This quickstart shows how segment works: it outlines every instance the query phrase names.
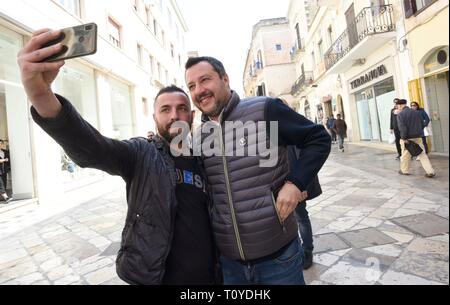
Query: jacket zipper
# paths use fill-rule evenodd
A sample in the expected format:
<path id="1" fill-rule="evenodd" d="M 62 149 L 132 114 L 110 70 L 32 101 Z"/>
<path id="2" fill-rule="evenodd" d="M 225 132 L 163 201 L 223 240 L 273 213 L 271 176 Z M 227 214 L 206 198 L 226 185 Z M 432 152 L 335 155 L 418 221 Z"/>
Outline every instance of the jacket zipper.
<path id="1" fill-rule="evenodd" d="M 236 218 L 234 207 L 232 200 L 231 194 L 231 190 L 228 171 L 226 156 L 225 157 L 224 137 L 222 133 L 222 127 L 219 123 L 221 135 L 220 136 L 220 140 L 222 152 L 222 156 L 224 169 L 225 179 L 227 190 L 228 201 L 230 208 L 232 219 L 234 229 L 238 247 L 240 256 L 242 261 L 245 261 L 245 258 L 242 245 L 238 228 Z"/>
<path id="2" fill-rule="evenodd" d="M 273 205 L 278 219 L 280 225 L 281 225 L 283 232 L 284 233 L 286 233 L 286 229 L 283 221 L 282 221 L 276 206 L 276 203 L 275 198 L 273 192 L 271 192 L 272 202 Z"/>

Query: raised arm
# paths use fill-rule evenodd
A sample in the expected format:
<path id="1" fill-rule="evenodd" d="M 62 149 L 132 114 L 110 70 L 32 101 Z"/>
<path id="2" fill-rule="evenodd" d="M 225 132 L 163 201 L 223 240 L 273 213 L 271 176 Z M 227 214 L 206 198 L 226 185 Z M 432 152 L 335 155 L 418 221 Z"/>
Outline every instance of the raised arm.
<path id="1" fill-rule="evenodd" d="M 119 175 L 125 178 L 129 177 L 134 167 L 137 149 L 140 144 L 138 140 L 134 141 L 118 141 L 102 136 L 98 131 L 82 118 L 72 105 L 62 97 L 54 94 L 51 89 L 51 84 L 56 78 L 60 68 L 64 65 L 63 61 L 51 63 L 42 62 L 42 60 L 60 51 L 61 44 L 53 46 L 41 48 L 43 44 L 58 37 L 61 32 L 44 29 L 34 33 L 31 39 L 18 54 L 18 62 L 20 67 L 21 77 L 26 93 L 32 104 L 31 113 L 35 122 L 59 144 L 60 144 L 73 161 L 82 167 L 89 167 L 103 170 L 114 175 Z"/>

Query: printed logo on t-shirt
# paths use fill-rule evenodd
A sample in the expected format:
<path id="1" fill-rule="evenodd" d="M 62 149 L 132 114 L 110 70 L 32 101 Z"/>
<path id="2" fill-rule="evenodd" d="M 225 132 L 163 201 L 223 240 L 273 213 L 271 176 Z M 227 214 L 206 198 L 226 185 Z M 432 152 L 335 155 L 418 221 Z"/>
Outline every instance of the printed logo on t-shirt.
<path id="1" fill-rule="evenodd" d="M 205 184 L 205 183 L 201 176 L 190 171 L 184 170 L 176 169 L 177 177 L 177 184 L 187 184 L 195 187 L 204 191 L 206 191 Z"/>
<path id="2" fill-rule="evenodd" d="M 193 185 L 193 176 L 194 176 L 192 172 L 184 170 L 183 173 L 184 179 L 184 183 L 188 184 Z"/>

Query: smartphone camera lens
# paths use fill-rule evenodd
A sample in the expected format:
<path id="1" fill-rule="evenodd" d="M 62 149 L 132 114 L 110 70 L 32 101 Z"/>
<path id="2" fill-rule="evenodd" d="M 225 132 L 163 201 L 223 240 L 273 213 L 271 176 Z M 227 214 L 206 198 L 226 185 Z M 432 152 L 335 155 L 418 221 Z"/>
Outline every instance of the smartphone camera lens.
<path id="1" fill-rule="evenodd" d="M 86 29 L 84 30 L 89 31 L 93 29 L 93 26 L 91 25 L 89 25 L 84 28 Z"/>

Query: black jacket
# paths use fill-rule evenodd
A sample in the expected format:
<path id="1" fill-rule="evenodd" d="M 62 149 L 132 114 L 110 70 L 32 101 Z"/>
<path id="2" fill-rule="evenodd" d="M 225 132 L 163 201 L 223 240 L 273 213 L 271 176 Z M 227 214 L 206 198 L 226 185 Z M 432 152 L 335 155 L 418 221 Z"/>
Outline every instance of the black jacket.
<path id="1" fill-rule="evenodd" d="M 413 110 L 409 107 L 405 107 L 397 116 L 398 126 L 400 133 L 400 137 L 404 140 L 416 138 L 422 138 L 423 134 L 424 123 L 420 114 L 420 112 Z"/>
<path id="2" fill-rule="evenodd" d="M 397 119 L 397 114 L 394 113 L 396 109 L 394 107 L 391 111 L 390 120 L 390 129 L 395 131 L 393 132 L 395 132 L 399 133 Z"/>
<path id="3" fill-rule="evenodd" d="M 165 271 L 165 261 L 170 250 L 173 232 L 174 220 L 177 204 L 175 193 L 176 181 L 176 174 L 173 160 L 170 155 L 169 148 L 161 138 L 157 137 L 151 142 L 144 138 L 135 138 L 125 141 L 114 140 L 103 136 L 80 116 L 71 104 L 62 97 L 57 96 L 63 107 L 59 115 L 53 119 L 42 119 L 32 106 L 31 111 L 34 121 L 58 143 L 62 146 L 71 159 L 80 166 L 93 168 L 105 171 L 113 175 L 119 175 L 125 180 L 128 209 L 120 247 L 117 257 L 116 266 L 119 277 L 130 284 L 161 284 Z"/>
<path id="4" fill-rule="evenodd" d="M 0 175 L 3 175 L 8 173 L 9 171 L 10 173 L 10 159 L 9 150 L 2 150 L 4 154 L 4 159 L 8 159 L 8 161 L 6 162 L 0 163 Z"/>

